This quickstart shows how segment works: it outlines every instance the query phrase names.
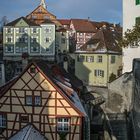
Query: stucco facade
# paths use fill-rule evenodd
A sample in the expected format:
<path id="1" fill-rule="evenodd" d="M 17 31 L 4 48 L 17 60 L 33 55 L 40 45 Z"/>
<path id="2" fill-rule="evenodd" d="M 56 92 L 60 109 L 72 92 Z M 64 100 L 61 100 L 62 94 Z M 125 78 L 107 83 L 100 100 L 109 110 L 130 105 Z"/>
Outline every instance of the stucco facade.
<path id="1" fill-rule="evenodd" d="M 137 20 L 140 16 L 140 2 L 137 0 L 123 0 L 123 32 L 124 34 L 127 30 L 128 29 L 132 29 L 133 27 L 136 23 L 136 18 Z M 134 58 L 139 58 L 140 56 L 140 47 L 136 47 L 134 46 L 132 47 L 128 46 L 128 48 L 124 48 L 123 51 L 123 73 L 132 71 L 132 63 Z"/>
<path id="2" fill-rule="evenodd" d="M 122 58 L 121 54 L 111 54 L 93 53 L 84 53 L 80 52 L 75 54 L 75 75 L 80 79 L 86 84 L 88 85 L 101 86 L 107 86 L 107 84 L 112 73 L 117 77 L 121 74 L 121 70 Z M 112 62 L 112 56 L 115 59 L 113 63 Z M 79 60 L 80 57 L 84 58 L 81 60 Z M 98 59 L 102 59 L 101 61 Z"/>
<path id="3" fill-rule="evenodd" d="M 28 20 L 28 23 L 24 17 L 17 19 L 18 21 L 14 24 L 10 23 L 3 28 L 3 42 L 4 54 L 4 58 L 5 60 L 17 59 L 18 56 L 20 59 L 24 52 L 25 53 L 29 53 L 27 54 L 31 57 L 39 56 L 41 57 L 46 56 L 46 59 L 49 59 L 52 57 L 51 59 L 54 59 L 55 51 L 55 27 L 54 23 L 43 23 L 40 25 L 32 25 Z M 47 57 L 48 55 L 48 58 Z"/>

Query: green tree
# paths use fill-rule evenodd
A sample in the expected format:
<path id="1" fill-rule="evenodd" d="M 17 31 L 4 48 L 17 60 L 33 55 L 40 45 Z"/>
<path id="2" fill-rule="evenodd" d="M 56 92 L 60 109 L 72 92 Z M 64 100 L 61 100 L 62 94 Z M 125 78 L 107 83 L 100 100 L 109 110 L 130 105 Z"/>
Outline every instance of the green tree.
<path id="1" fill-rule="evenodd" d="M 129 29 L 125 32 L 123 37 L 122 38 L 119 42 L 119 45 L 123 47 L 134 46 L 139 46 L 140 44 L 140 24 L 136 24 L 133 28 L 134 29 Z"/>

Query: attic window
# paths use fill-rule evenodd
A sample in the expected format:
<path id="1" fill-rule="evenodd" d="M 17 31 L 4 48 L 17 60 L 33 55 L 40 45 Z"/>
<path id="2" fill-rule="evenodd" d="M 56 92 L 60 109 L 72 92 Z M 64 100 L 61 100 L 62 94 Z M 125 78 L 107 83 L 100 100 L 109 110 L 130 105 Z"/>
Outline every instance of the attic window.
<path id="1" fill-rule="evenodd" d="M 36 19 L 38 17 L 34 15 L 33 14 L 32 19 Z"/>
<path id="2" fill-rule="evenodd" d="M 42 11 L 41 7 L 40 9 L 39 7 L 38 12 L 41 13 Z"/>
<path id="3" fill-rule="evenodd" d="M 33 74 L 37 71 L 36 70 L 35 67 L 31 67 L 30 69 L 30 73 Z"/>
<path id="4" fill-rule="evenodd" d="M 44 19 L 50 19 L 50 17 L 46 16 L 44 16 Z"/>

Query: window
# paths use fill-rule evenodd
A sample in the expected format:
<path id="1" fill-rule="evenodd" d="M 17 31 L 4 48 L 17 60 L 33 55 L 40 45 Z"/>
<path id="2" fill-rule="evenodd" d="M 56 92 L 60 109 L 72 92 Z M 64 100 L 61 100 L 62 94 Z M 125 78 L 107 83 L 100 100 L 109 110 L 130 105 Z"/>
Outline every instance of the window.
<path id="1" fill-rule="evenodd" d="M 37 43 L 37 38 L 35 37 L 34 36 L 31 40 L 32 43 Z"/>
<path id="2" fill-rule="evenodd" d="M 14 52 L 13 51 L 14 46 L 11 46 L 9 45 L 5 47 L 5 52 L 10 53 Z"/>
<path id="3" fill-rule="evenodd" d="M 102 62 L 102 56 L 97 56 L 97 62 L 100 63 Z"/>
<path id="4" fill-rule="evenodd" d="M 104 71 L 102 70 L 95 70 L 94 73 L 95 76 L 98 77 L 104 77 Z"/>
<path id="5" fill-rule="evenodd" d="M 35 98 L 35 104 L 36 106 L 40 106 L 41 104 L 41 97 L 39 96 L 35 96 L 34 100 Z"/>
<path id="6" fill-rule="evenodd" d="M 115 56 L 111 56 L 111 64 L 115 63 Z"/>
<path id="7" fill-rule="evenodd" d="M 77 61 L 82 62 L 86 61 L 85 60 L 85 56 L 80 55 L 78 56 L 77 57 Z"/>
<path id="8" fill-rule="evenodd" d="M 136 17 L 136 24 L 140 24 L 140 17 Z"/>
<path id="9" fill-rule="evenodd" d="M 50 19 L 50 17 L 45 15 L 44 18 L 45 19 Z"/>
<path id="10" fill-rule="evenodd" d="M 19 75 L 22 71 L 22 67 L 17 67 L 15 70 L 15 75 Z"/>
<path id="11" fill-rule="evenodd" d="M 25 33 L 25 32 L 24 28 L 19 28 L 19 33 Z"/>
<path id="12" fill-rule="evenodd" d="M 57 121 L 57 131 L 62 132 L 62 131 L 67 132 L 69 131 L 69 119 L 67 118 L 58 118 Z"/>
<path id="13" fill-rule="evenodd" d="M 136 5 L 139 5 L 140 4 L 140 0 L 135 0 Z"/>
<path id="14" fill-rule="evenodd" d="M 12 33 L 12 32 L 11 28 L 7 28 L 7 33 Z"/>
<path id="15" fill-rule="evenodd" d="M 37 33 L 37 29 L 35 28 L 33 28 L 33 33 Z"/>
<path id="16" fill-rule="evenodd" d="M 0 128 L 6 128 L 6 115 L 4 114 L 0 114 Z"/>
<path id="17" fill-rule="evenodd" d="M 62 44 L 65 44 L 65 38 L 62 38 L 61 40 Z"/>
<path id="18" fill-rule="evenodd" d="M 41 106 L 41 97 L 39 96 L 27 95 L 26 98 L 26 105 L 31 106 Z"/>
<path id="19" fill-rule="evenodd" d="M 25 43 L 26 42 L 27 44 L 27 41 L 28 43 L 27 38 L 23 37 L 19 37 L 18 42 L 21 43 Z"/>
<path id="20" fill-rule="evenodd" d="M 32 19 L 36 19 L 38 17 L 34 15 L 33 14 Z"/>
<path id="21" fill-rule="evenodd" d="M 45 29 L 46 33 L 50 33 L 51 31 L 51 29 L 49 28 L 47 28 Z"/>
<path id="22" fill-rule="evenodd" d="M 21 116 L 20 119 L 21 122 L 24 123 L 28 123 L 29 121 L 29 116 Z"/>
<path id="23" fill-rule="evenodd" d="M 46 38 L 46 43 L 50 42 L 50 38 Z"/>
<path id="24" fill-rule="evenodd" d="M 94 56 L 87 56 L 86 59 L 87 62 L 94 62 Z"/>
<path id="25" fill-rule="evenodd" d="M 10 37 L 8 37 L 7 40 L 8 43 L 11 43 L 12 42 L 12 38 Z"/>
<path id="26" fill-rule="evenodd" d="M 32 98 L 32 96 L 26 96 L 26 105 L 33 105 Z"/>

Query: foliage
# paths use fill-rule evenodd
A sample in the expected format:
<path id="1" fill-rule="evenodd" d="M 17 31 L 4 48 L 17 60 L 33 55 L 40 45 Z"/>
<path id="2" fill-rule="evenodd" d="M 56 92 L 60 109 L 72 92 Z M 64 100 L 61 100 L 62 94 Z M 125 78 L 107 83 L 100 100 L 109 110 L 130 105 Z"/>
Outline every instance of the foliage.
<path id="1" fill-rule="evenodd" d="M 112 72 L 109 78 L 109 82 L 111 82 L 115 80 L 116 79 L 116 75 L 113 73 Z"/>
<path id="2" fill-rule="evenodd" d="M 66 135 L 69 133 L 65 132 L 59 132 L 59 134 L 60 140 L 66 140 Z"/>
<path id="3" fill-rule="evenodd" d="M 128 29 L 124 34 L 123 38 L 119 41 L 119 45 L 123 47 L 134 46 L 139 46 L 140 44 L 139 45 L 140 39 L 140 25 L 138 24 L 137 24 L 132 28 L 134 29 Z"/>

